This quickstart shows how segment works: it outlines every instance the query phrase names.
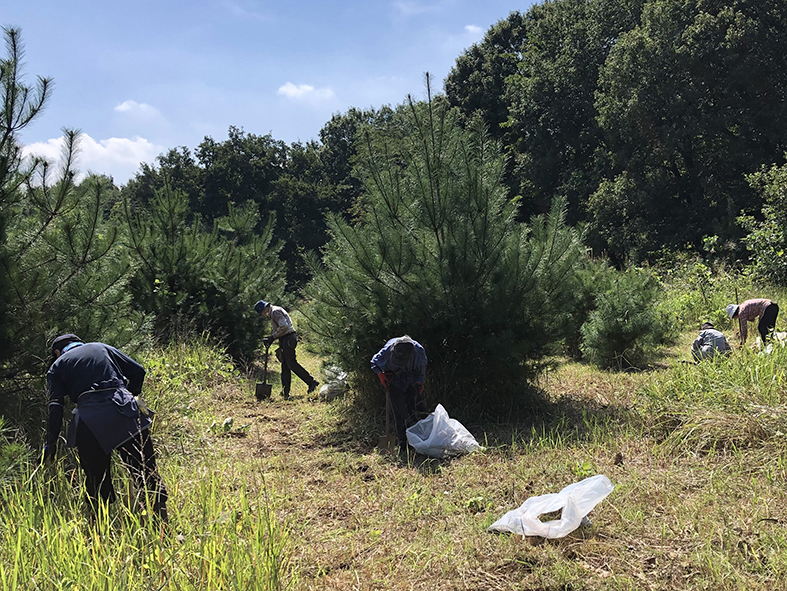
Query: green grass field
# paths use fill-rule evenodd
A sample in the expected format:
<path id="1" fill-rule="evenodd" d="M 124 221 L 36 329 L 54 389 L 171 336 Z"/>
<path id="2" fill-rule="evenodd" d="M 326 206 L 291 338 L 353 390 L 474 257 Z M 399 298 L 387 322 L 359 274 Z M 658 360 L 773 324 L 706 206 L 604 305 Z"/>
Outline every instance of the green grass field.
<path id="1" fill-rule="evenodd" d="M 141 359 L 149 369 L 146 398 L 158 412 L 154 430 L 163 474 L 170 493 L 170 529 L 160 529 L 147 516 L 129 511 L 132 502 L 117 503 L 92 523 L 86 517 L 72 458 L 65 454 L 55 469 L 30 473 L 21 486 L 6 486 L 2 502 L 5 515 L 0 532 L 0 580 L 4 589 L 246 589 L 460 589 L 473 590 L 688 589 L 787 589 L 787 411 L 785 389 L 787 349 L 777 348 L 769 354 L 737 349 L 731 359 L 697 365 L 687 363 L 689 334 L 657 366 L 637 373 L 602 372 L 585 365 L 565 362 L 543 376 L 539 384 L 549 403 L 501 422 L 462 422 L 487 449 L 448 461 L 384 456 L 374 449 L 384 427 L 382 410 L 375 416 L 360 416 L 347 398 L 327 403 L 307 398 L 304 385 L 295 379 L 292 399 L 255 400 L 254 381 L 236 373 L 225 359 L 205 345 L 172 348 Z M 589 514 L 593 524 L 557 541 L 487 533 L 487 526 L 531 496 L 553 492 L 593 474 L 607 474 L 616 489 Z M 303 349 L 299 357 L 316 376 L 321 361 Z M 119 487 L 128 487 L 118 469 Z"/>

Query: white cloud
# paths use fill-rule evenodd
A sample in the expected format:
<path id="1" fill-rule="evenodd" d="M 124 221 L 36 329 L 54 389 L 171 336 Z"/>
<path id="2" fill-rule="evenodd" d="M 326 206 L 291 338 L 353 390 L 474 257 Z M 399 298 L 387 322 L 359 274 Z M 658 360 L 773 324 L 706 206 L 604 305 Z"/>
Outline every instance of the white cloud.
<path id="1" fill-rule="evenodd" d="M 470 36 L 477 40 L 481 39 L 483 36 L 485 31 L 480 27 L 476 25 L 466 25 L 465 30 Z"/>
<path id="2" fill-rule="evenodd" d="M 78 178 L 83 178 L 87 172 L 112 176 L 116 185 L 123 185 L 136 173 L 143 162 L 152 163 L 159 154 L 166 152 L 166 147 L 154 144 L 142 137 L 124 138 L 111 138 L 97 141 L 85 133 L 79 137 L 77 160 L 77 166 L 80 171 Z M 22 151 L 25 156 L 33 155 L 42 157 L 51 162 L 59 163 L 63 153 L 63 137 L 26 145 Z"/>
<path id="3" fill-rule="evenodd" d="M 482 28 L 476 25 L 466 25 L 461 33 L 454 35 L 450 35 L 445 38 L 442 45 L 442 52 L 447 55 L 457 55 L 472 44 L 479 42 L 484 38 L 486 31 Z"/>
<path id="4" fill-rule="evenodd" d="M 147 116 L 161 116 L 158 110 L 150 105 L 145 103 L 138 103 L 132 100 L 127 100 L 113 108 L 116 112 L 136 114 L 139 114 Z"/>
<path id="5" fill-rule="evenodd" d="M 307 84 L 295 85 L 289 81 L 278 89 L 277 94 L 293 100 L 305 101 L 313 103 L 320 103 L 329 101 L 335 98 L 335 94 L 329 87 L 321 88 L 316 88 Z"/>

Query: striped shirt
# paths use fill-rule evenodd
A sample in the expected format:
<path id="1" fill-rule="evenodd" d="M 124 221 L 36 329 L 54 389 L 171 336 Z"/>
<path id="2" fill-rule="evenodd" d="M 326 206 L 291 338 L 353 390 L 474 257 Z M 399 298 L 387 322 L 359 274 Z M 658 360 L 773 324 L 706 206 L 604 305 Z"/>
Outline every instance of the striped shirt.
<path id="1" fill-rule="evenodd" d="M 745 342 L 748 334 L 747 323 L 756 321 L 761 318 L 766 308 L 771 304 L 771 300 L 762 298 L 757 298 L 744 301 L 739 307 L 738 314 L 741 342 Z"/>
<path id="2" fill-rule="evenodd" d="M 271 322 L 272 330 L 271 338 L 278 339 L 296 331 L 295 330 L 292 321 L 289 315 L 282 307 L 271 305 L 269 314 Z"/>

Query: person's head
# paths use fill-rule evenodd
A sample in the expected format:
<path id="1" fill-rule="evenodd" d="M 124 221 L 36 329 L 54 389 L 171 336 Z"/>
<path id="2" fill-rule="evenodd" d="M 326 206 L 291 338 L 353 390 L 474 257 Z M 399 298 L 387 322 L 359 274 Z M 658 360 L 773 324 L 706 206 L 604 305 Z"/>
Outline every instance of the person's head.
<path id="1" fill-rule="evenodd" d="M 735 304 L 731 304 L 726 307 L 726 312 L 729 318 L 733 319 L 737 317 L 739 312 L 739 306 Z"/>
<path id="2" fill-rule="evenodd" d="M 713 323 L 709 322 L 704 322 L 701 326 L 701 330 L 714 329 L 714 327 Z"/>
<path id="3" fill-rule="evenodd" d="M 407 364 L 412 357 L 414 352 L 414 341 L 407 335 L 398 338 L 392 347 L 391 360 L 395 366 L 403 366 Z"/>
<path id="4" fill-rule="evenodd" d="M 56 360 L 72 343 L 81 343 L 83 342 L 81 338 L 74 334 L 69 333 L 58 336 L 54 339 L 51 346 L 51 352 Z"/>
<path id="5" fill-rule="evenodd" d="M 268 315 L 270 308 L 270 303 L 263 300 L 256 301 L 254 308 L 259 315 L 266 316 Z"/>

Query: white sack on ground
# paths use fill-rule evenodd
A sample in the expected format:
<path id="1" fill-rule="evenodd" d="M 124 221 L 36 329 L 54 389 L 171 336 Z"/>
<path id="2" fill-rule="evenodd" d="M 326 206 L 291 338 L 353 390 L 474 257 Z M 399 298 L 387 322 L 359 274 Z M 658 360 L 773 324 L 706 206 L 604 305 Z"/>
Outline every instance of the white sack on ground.
<path id="1" fill-rule="evenodd" d="M 597 475 L 565 487 L 559 492 L 529 498 L 517 509 L 510 511 L 489 527 L 489 531 L 498 532 L 508 532 L 528 536 L 540 536 L 546 538 L 562 538 L 579 527 L 584 517 L 602 500 L 612 492 L 614 486 L 605 475 Z M 539 515 L 562 510 L 561 519 L 545 522 L 539 521 Z"/>
<path id="2" fill-rule="evenodd" d="M 335 366 L 331 366 L 323 370 L 325 376 L 326 382 L 319 390 L 319 399 L 325 401 L 331 401 L 349 391 L 349 385 L 347 381 L 348 374 L 340 368 Z"/>
<path id="3" fill-rule="evenodd" d="M 440 458 L 462 454 L 482 449 L 477 441 L 459 421 L 450 418 L 442 405 L 438 404 L 433 413 L 406 430 L 407 441 L 417 452 L 431 457 Z"/>

